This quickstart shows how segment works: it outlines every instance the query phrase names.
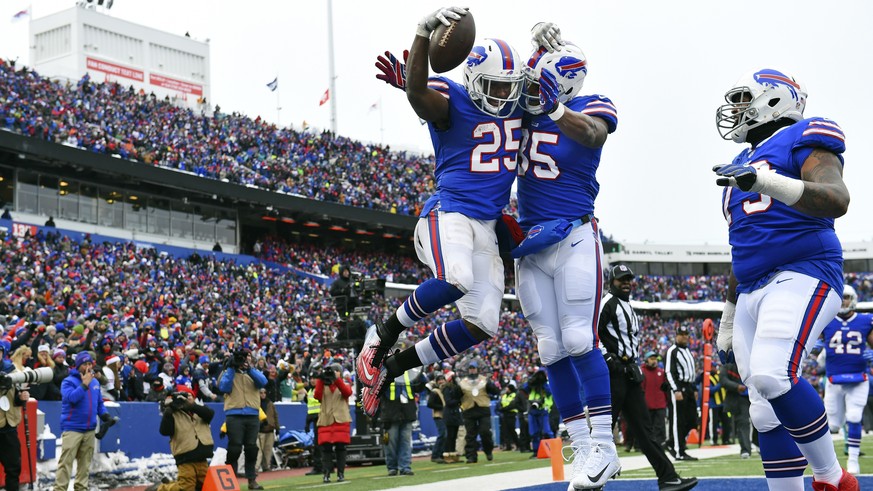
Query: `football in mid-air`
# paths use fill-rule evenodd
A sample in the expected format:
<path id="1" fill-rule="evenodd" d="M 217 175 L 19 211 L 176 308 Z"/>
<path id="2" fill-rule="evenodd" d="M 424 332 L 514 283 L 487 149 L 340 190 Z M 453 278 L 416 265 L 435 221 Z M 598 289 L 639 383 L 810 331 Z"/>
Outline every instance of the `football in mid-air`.
<path id="1" fill-rule="evenodd" d="M 429 57 L 432 70 L 437 73 L 448 72 L 462 63 L 468 56 L 474 44 L 475 38 L 475 26 L 473 15 L 468 11 L 466 15 L 461 16 L 460 20 L 451 20 L 449 27 L 440 23 L 431 35 L 429 50 Z"/>

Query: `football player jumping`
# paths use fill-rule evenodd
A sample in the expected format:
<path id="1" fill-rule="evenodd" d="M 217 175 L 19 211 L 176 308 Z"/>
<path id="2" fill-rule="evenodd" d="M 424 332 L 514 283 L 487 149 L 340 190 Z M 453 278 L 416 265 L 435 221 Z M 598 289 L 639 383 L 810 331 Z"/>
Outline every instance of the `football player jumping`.
<path id="1" fill-rule="evenodd" d="M 521 139 L 522 113 L 519 103 L 523 81 L 522 62 L 513 48 L 503 40 L 487 39 L 475 45 L 465 63 L 463 85 L 444 77 L 428 77 L 429 34 L 441 23 L 448 25 L 450 19 L 458 19 L 467 12 L 458 6 L 439 10 L 422 18 L 410 51 L 406 71 L 405 88 L 408 100 L 418 116 L 427 122 L 434 147 L 437 190 L 423 207 L 414 233 L 417 256 L 432 269 L 434 277 L 418 286 L 391 317 L 370 330 L 356 362 L 357 375 L 365 387 L 362 394 L 363 411 L 369 415 L 375 414 L 385 382 L 414 367 L 431 364 L 458 354 L 496 334 L 504 286 L 503 264 L 499 255 L 495 224 L 509 200 L 510 189 L 514 180 Z M 389 356 L 388 351 L 404 330 L 443 306 L 456 303 L 462 318 L 441 325 L 426 338 L 407 350 Z"/>
<path id="2" fill-rule="evenodd" d="M 857 293 L 851 285 L 845 285 L 843 291 L 843 302 L 838 314 L 824 329 L 822 336 L 824 347 L 819 359 L 824 362 L 827 377 L 824 400 L 829 426 L 832 433 L 836 433 L 846 423 L 848 427 L 846 440 L 848 445 L 847 471 L 855 476 L 860 473 L 859 457 L 862 428 L 862 415 L 866 405 L 869 391 L 867 361 L 865 357 L 866 345 L 873 346 L 873 315 L 855 312 L 857 301 Z"/>
<path id="3" fill-rule="evenodd" d="M 836 456 L 823 403 L 814 388 L 799 375 L 810 343 L 815 341 L 840 308 L 843 287 L 841 246 L 834 230 L 834 219 L 846 214 L 850 196 L 842 178 L 845 136 L 833 120 L 803 117 L 807 93 L 805 87 L 792 77 L 774 69 L 761 69 L 745 75 L 725 95 L 726 103 L 717 109 L 716 124 L 723 138 L 750 145 L 728 164 L 715 166 L 716 183 L 723 187 L 723 212 L 728 224 L 733 256 L 728 295 L 720 324 L 717 345 L 723 361 L 734 356 L 742 379 L 749 388 L 752 420 L 759 433 L 759 441 L 765 474 L 771 490 L 803 490 L 803 472 L 808 461 L 814 474 L 814 491 L 859 490 L 858 480 L 841 468 Z"/>

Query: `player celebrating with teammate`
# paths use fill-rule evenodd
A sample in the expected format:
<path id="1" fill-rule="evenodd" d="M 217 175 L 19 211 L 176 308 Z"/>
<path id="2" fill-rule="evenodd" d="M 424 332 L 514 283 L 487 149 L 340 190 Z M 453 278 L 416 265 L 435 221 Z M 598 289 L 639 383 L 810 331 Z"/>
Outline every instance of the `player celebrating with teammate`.
<path id="1" fill-rule="evenodd" d="M 538 352 L 553 388 L 553 397 L 572 440 L 575 458 L 569 490 L 599 488 L 621 469 L 612 436 L 612 411 L 608 369 L 597 342 L 598 319 L 603 286 L 603 259 L 594 205 L 599 188 L 596 176 L 604 143 L 617 126 L 617 112 L 611 101 L 603 96 L 578 96 L 588 69 L 586 57 L 576 45 L 561 40 L 559 28 L 551 23 L 539 23 L 532 31 L 535 50 L 527 62 L 524 107 L 531 116 L 526 128 L 518 174 L 519 223 L 528 236 L 515 251 L 519 300 L 526 319 L 530 322 L 537 339 Z M 591 425 L 590 434 L 584 408 L 587 404 Z"/>
<path id="2" fill-rule="evenodd" d="M 751 144 L 728 164 L 716 166 L 717 184 L 723 187 L 723 211 L 729 227 L 729 238 L 732 249 L 732 268 L 727 299 L 720 324 L 717 345 L 723 360 L 735 357 L 741 377 L 749 388 L 752 422 L 758 430 L 761 455 L 770 490 L 803 490 L 803 472 L 808 460 L 814 473 L 813 489 L 820 491 L 851 491 L 860 489 L 855 477 L 841 469 L 834 450 L 823 403 L 814 388 L 798 374 L 809 343 L 815 340 L 839 310 L 843 287 L 842 270 L 842 248 L 834 230 L 834 219 L 846 213 L 850 196 L 842 178 L 845 137 L 838 124 L 823 118 L 803 118 L 807 93 L 804 87 L 788 74 L 765 68 L 744 76 L 725 95 L 726 103 L 717 110 L 717 126 L 723 138 Z"/>
<path id="3" fill-rule="evenodd" d="M 356 363 L 357 375 L 363 384 L 362 407 L 369 416 L 375 414 L 385 382 L 414 367 L 433 363 L 456 355 L 496 334 L 504 286 L 504 272 L 498 249 L 495 225 L 509 199 L 510 189 L 515 177 L 518 150 L 521 143 L 522 111 L 518 106 L 523 81 L 522 66 L 517 54 L 505 41 L 490 38 L 473 47 L 464 67 L 464 85 L 443 77 L 428 78 L 428 53 L 431 33 L 441 23 L 445 25 L 466 15 L 466 10 L 456 7 L 439 9 L 421 20 L 411 48 L 407 65 L 405 87 L 408 100 L 419 117 L 428 122 L 435 153 L 437 190 L 424 206 L 415 230 L 416 255 L 433 270 L 434 277 L 418 286 L 395 313 L 369 333 Z M 413 347 L 389 357 L 388 351 L 404 330 L 443 306 L 455 302 L 462 319 L 445 323 Z"/>
<path id="4" fill-rule="evenodd" d="M 830 431 L 836 433 L 846 422 L 848 427 L 847 436 L 848 452 L 847 471 L 855 476 L 860 473 L 859 457 L 862 427 L 862 415 L 867 402 L 869 388 L 867 370 L 867 362 L 864 356 L 865 344 L 873 346 L 873 315 L 855 312 L 857 301 L 857 294 L 851 285 L 845 285 L 843 291 L 843 302 L 838 314 L 824 329 L 822 336 L 824 343 L 823 355 L 827 377 L 824 400 Z"/>

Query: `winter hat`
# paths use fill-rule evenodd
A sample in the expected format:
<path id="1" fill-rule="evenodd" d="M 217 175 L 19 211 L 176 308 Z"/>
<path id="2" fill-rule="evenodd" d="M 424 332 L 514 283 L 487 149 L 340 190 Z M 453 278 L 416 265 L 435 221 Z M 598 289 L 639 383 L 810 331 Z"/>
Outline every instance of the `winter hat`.
<path id="1" fill-rule="evenodd" d="M 117 355 L 113 355 L 106 359 L 105 363 L 107 366 L 116 363 L 120 362 L 120 357 Z"/>
<path id="2" fill-rule="evenodd" d="M 66 354 L 64 350 L 59 348 L 57 350 L 56 348 L 52 354 L 52 358 L 56 358 L 59 356 L 66 358 Z"/>
<path id="3" fill-rule="evenodd" d="M 51 350 L 48 344 L 43 344 L 38 347 L 38 353 L 44 352 L 49 353 Z"/>
<path id="4" fill-rule="evenodd" d="M 145 374 L 148 370 L 148 365 L 144 360 L 140 360 L 135 363 L 134 364 L 134 368 L 140 372 L 140 373 Z"/>
<path id="5" fill-rule="evenodd" d="M 93 359 L 89 353 L 84 351 L 77 354 L 75 361 L 75 367 L 78 368 L 82 365 L 86 363 L 93 363 Z"/>

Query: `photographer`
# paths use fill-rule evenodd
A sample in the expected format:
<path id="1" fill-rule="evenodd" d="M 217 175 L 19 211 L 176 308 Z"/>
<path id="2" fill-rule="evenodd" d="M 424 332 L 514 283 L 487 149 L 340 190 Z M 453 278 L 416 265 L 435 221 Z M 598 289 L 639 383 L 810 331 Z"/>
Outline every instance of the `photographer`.
<path id="1" fill-rule="evenodd" d="M 251 354 L 247 349 L 237 349 L 228 361 L 228 365 L 220 376 L 219 390 L 226 394 L 224 402 L 228 440 L 227 456 L 226 461 L 238 476 L 237 462 L 244 447 L 245 455 L 245 474 L 248 481 L 248 490 L 259 490 L 264 488 L 256 480 L 256 463 L 258 455 L 259 414 L 260 404 L 259 389 L 266 386 L 266 378 L 261 372 L 251 366 Z"/>
<path id="2" fill-rule="evenodd" d="M 549 413 L 553 404 L 553 399 L 547 379 L 547 375 L 545 369 L 539 369 L 531 375 L 521 390 L 528 396 L 528 417 L 529 431 L 533 453 L 530 458 L 536 458 L 541 440 L 554 438 L 549 420 Z"/>
<path id="3" fill-rule="evenodd" d="M 315 386 L 314 397 L 321 402 L 320 410 L 317 423 L 318 429 L 318 440 L 322 456 L 323 482 L 329 483 L 331 471 L 334 464 L 332 454 L 336 453 L 337 482 L 343 482 L 346 457 L 346 447 L 350 442 L 350 428 L 351 418 L 349 406 L 349 398 L 352 394 L 352 389 L 342 380 L 341 373 L 342 367 L 338 364 L 332 364 L 321 371 L 318 375 Z"/>
<path id="4" fill-rule="evenodd" d="M 22 418 L 21 406 L 25 404 L 29 397 L 29 392 L 20 390 L 13 384 L 4 384 L 2 379 L 7 374 L 15 371 L 15 366 L 5 358 L 10 348 L 10 343 L 4 340 L 0 340 L 0 465 L 2 465 L 6 475 L 5 487 L 6 491 L 19 491 L 19 477 L 21 470 L 21 452 L 18 434 L 18 426 Z"/>
<path id="5" fill-rule="evenodd" d="M 175 482 L 154 484 L 145 491 L 194 491 L 202 488 L 208 468 L 207 460 L 213 457 L 213 440 L 210 427 L 214 412 L 211 408 L 195 404 L 193 391 L 185 388 L 173 393 L 161 402 L 163 416 L 160 427 L 160 434 L 170 437 L 170 447 L 178 468 L 178 476 Z"/>
<path id="6" fill-rule="evenodd" d="M 88 489 L 90 465 L 94 453 L 97 422 L 98 416 L 107 427 L 114 423 L 103 404 L 99 382 L 94 377 L 94 361 L 88 351 L 80 351 L 75 358 L 75 368 L 63 382 L 61 387 L 62 401 L 61 418 L 62 448 L 57 470 L 54 491 L 65 491 L 68 487 L 74 458 L 77 464 L 75 483 L 75 489 Z"/>

